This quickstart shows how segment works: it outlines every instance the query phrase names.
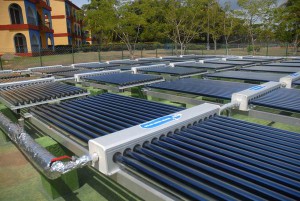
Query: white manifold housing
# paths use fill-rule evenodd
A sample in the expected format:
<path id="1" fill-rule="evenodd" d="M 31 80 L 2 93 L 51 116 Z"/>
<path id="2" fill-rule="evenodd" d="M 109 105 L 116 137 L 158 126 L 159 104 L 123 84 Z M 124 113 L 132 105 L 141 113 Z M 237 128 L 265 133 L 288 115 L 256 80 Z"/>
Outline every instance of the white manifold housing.
<path id="1" fill-rule="evenodd" d="M 249 102 L 250 101 L 263 95 L 277 89 L 281 87 L 281 85 L 280 83 L 271 81 L 260 85 L 255 86 L 245 90 L 235 93 L 232 94 L 231 102 L 236 103 L 236 102 L 239 103 L 239 109 L 243 111 L 247 111 L 249 110 L 248 106 Z"/>
<path id="2" fill-rule="evenodd" d="M 300 72 L 296 72 L 298 73 L 294 73 L 284 77 L 280 78 L 280 81 L 279 82 L 287 88 L 292 88 L 292 83 L 295 81 L 300 79 Z"/>
<path id="3" fill-rule="evenodd" d="M 89 141 L 89 150 L 90 154 L 94 156 L 98 156 L 98 160 L 93 162 L 93 166 L 101 172 L 107 175 L 111 175 L 119 171 L 119 165 L 113 161 L 113 158 L 116 153 L 122 153 L 128 149 L 133 149 L 137 145 L 143 145 L 146 141 L 151 142 L 154 138 L 158 138 L 164 135 L 169 134 L 186 127 L 197 123 L 212 117 L 219 113 L 220 106 L 212 104 L 205 103 L 170 115 L 164 116 L 167 118 L 174 117 L 174 119 L 164 124 L 155 127 L 149 128 L 142 127 L 145 123 L 140 125 L 135 126 L 113 133 L 109 135 L 103 136 Z M 152 126 L 157 119 L 147 122 Z M 162 122 L 161 117 L 159 121 Z"/>

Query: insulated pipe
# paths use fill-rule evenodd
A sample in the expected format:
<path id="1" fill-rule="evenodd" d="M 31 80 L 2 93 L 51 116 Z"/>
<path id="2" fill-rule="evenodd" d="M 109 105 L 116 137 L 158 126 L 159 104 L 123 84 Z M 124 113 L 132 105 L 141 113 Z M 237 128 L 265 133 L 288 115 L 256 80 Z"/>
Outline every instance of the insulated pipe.
<path id="1" fill-rule="evenodd" d="M 19 124 L 13 123 L 7 117 L 0 113 L 0 127 L 17 146 L 27 157 L 47 178 L 51 179 L 55 179 L 68 172 L 75 169 L 80 168 L 89 164 L 93 159 L 88 155 L 84 155 L 79 158 L 72 157 L 72 161 L 63 162 L 59 160 L 66 158 L 71 158 L 69 157 L 58 157 L 58 158 L 53 155 L 47 150 L 34 141 L 32 137 L 25 132 Z"/>
<path id="2" fill-rule="evenodd" d="M 232 102 L 225 104 L 224 105 L 220 107 L 219 111 L 219 115 L 221 115 L 221 114 L 224 110 L 228 110 L 234 108 L 239 107 L 240 103 L 235 101 L 233 102 Z"/>

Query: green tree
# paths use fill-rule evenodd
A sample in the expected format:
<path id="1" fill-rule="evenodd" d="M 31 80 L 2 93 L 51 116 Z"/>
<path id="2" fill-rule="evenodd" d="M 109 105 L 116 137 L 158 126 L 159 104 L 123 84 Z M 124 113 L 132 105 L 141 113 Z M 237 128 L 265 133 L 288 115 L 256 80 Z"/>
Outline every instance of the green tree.
<path id="1" fill-rule="evenodd" d="M 204 9 L 202 0 L 189 0 L 183 1 L 173 0 L 169 0 L 168 8 L 165 13 L 166 17 L 165 16 L 166 28 L 166 33 L 167 37 L 175 43 L 176 51 L 177 53 L 177 46 L 180 46 L 180 54 L 184 54 L 186 49 L 186 45 L 199 36 L 201 29 L 201 21 L 203 14 Z"/>
<path id="2" fill-rule="evenodd" d="M 130 54 L 131 58 L 134 58 L 135 47 L 140 35 L 142 26 L 146 24 L 141 11 L 139 2 L 127 2 L 108 0 L 91 0 L 91 3 L 85 6 L 85 15 L 84 19 L 88 25 L 88 29 L 94 34 L 92 35 L 98 35 L 102 44 L 106 40 L 108 41 L 113 39 L 113 36 L 117 36 L 126 46 Z"/>
<path id="3" fill-rule="evenodd" d="M 239 13 L 240 17 L 242 17 L 244 21 L 244 25 L 247 29 L 250 39 L 252 47 L 252 53 L 255 54 L 255 41 L 257 37 L 260 30 L 260 26 L 257 26 L 261 23 L 264 23 L 263 19 L 267 19 L 272 17 L 270 14 L 272 9 L 273 10 L 276 6 L 276 0 L 238 0 L 238 4 L 242 9 Z"/>
<path id="4" fill-rule="evenodd" d="M 210 25 L 210 32 L 212 39 L 214 43 L 214 50 L 216 53 L 217 45 L 217 40 L 222 36 L 223 32 L 223 24 L 222 24 L 224 16 L 224 13 L 220 6 L 220 4 L 216 1 L 212 1 L 212 3 L 209 9 L 208 14 L 209 16 L 207 17 L 211 19 L 210 22 L 209 27 Z"/>
<path id="5" fill-rule="evenodd" d="M 222 23 L 223 31 L 222 33 L 225 41 L 226 49 L 226 55 L 228 55 L 228 45 L 230 37 L 236 32 L 241 29 L 237 29 L 240 25 L 240 21 L 236 16 L 234 10 L 231 9 L 231 7 L 230 2 L 225 2 L 224 11 L 223 9 L 222 15 L 220 15 L 222 19 Z"/>
<path id="6" fill-rule="evenodd" d="M 294 53 L 295 55 L 298 51 L 300 40 L 299 36 L 300 34 L 300 1 L 298 0 L 288 0 L 288 1 L 277 9 L 276 16 L 276 22 L 275 27 L 276 33 L 276 37 L 280 40 L 284 42 L 293 42 L 294 48 Z"/>
<path id="7" fill-rule="evenodd" d="M 83 21 L 86 26 L 85 28 L 90 31 L 100 44 L 106 44 L 112 41 L 113 39 L 115 23 L 116 23 L 115 7 L 114 6 L 116 5 L 117 1 L 109 0 L 91 0 L 89 4 L 85 4 L 82 8 L 83 12 L 81 15 Z"/>

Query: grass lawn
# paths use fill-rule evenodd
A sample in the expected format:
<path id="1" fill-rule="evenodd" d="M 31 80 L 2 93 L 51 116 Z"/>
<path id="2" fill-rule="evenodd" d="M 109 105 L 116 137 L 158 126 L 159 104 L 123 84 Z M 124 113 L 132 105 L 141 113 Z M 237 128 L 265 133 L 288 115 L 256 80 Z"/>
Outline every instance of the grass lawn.
<path id="1" fill-rule="evenodd" d="M 9 54 L 10 59 L 5 59 L 5 56 L 3 56 L 2 61 L 3 69 L 25 69 L 29 67 L 45 66 L 54 65 L 69 65 L 74 63 L 93 62 L 105 61 L 121 59 L 126 59 L 130 58 L 130 53 L 126 50 L 121 51 L 116 51 L 94 52 L 77 52 L 73 54 L 67 54 L 47 55 L 40 57 L 23 57 L 13 56 L 13 53 Z M 144 57 L 155 57 L 170 56 L 176 54 L 174 50 L 170 49 L 156 49 L 152 50 L 135 50 L 135 58 Z M 268 54 L 266 48 L 262 48 L 256 55 L 265 56 L 267 55 L 272 56 L 286 56 L 286 47 L 272 47 L 268 48 Z M 215 51 L 213 50 L 187 50 L 185 54 L 223 55 L 226 54 L 226 49 L 222 48 Z M 249 55 L 246 48 L 229 48 L 229 55 Z M 288 55 L 292 55 L 292 50 L 291 47 L 288 51 Z"/>

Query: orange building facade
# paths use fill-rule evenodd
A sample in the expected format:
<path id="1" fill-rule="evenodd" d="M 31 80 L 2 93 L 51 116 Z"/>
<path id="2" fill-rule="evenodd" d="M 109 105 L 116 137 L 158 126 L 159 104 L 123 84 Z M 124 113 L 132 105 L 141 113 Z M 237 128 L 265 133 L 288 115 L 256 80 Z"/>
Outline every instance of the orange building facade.
<path id="1" fill-rule="evenodd" d="M 54 44 L 54 31 L 52 25 L 51 12 L 51 8 L 49 0 L 0 0 L 0 52 L 14 52 L 19 55 L 26 55 L 30 56 L 34 53 L 39 52 L 40 48 L 53 48 Z"/>
<path id="2" fill-rule="evenodd" d="M 42 50 L 46 52 L 53 49 L 55 45 L 67 45 L 80 46 L 83 44 L 91 44 L 92 42 L 91 37 L 87 36 L 86 32 L 82 30 L 82 24 L 77 15 L 77 11 L 81 9 L 78 7 L 69 0 L 0 0 L 0 53 L 13 52 L 18 55 L 27 56 L 31 56 L 37 54 Z"/>
<path id="3" fill-rule="evenodd" d="M 51 0 L 51 4 L 54 9 L 52 11 L 52 16 L 53 26 L 55 31 L 54 36 L 56 46 L 57 45 L 64 45 L 68 44 L 69 45 L 80 46 L 85 43 L 84 38 L 84 33 L 82 29 L 82 24 L 81 20 L 79 20 L 77 12 L 81 9 L 78 7 L 70 1 L 68 0 Z"/>

